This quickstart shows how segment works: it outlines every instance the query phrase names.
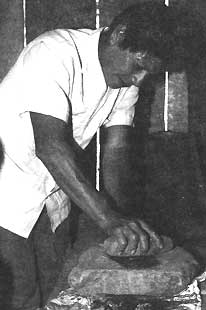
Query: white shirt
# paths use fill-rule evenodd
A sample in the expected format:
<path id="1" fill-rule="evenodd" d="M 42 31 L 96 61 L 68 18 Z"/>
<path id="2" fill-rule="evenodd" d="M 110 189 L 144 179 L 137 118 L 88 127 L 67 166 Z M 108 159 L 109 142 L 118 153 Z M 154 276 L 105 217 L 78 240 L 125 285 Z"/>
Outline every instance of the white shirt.
<path id="1" fill-rule="evenodd" d="M 28 237 L 40 214 L 45 204 L 50 218 L 53 231 L 69 215 L 70 205 L 68 197 L 59 189 L 50 173 L 41 161 L 36 157 L 33 130 L 29 112 L 36 112 L 52 116 L 67 122 L 69 117 L 72 117 L 73 132 L 74 138 L 81 147 L 85 148 L 99 128 L 103 125 L 107 126 L 118 125 L 132 125 L 134 113 L 134 106 L 138 98 L 138 88 L 134 87 L 117 89 L 108 88 L 106 84 L 98 57 L 98 43 L 101 30 L 84 30 L 58 30 L 47 32 L 30 43 L 22 52 L 16 63 L 0 85 L 0 136 L 4 149 L 4 159 L 0 172 L 0 226 L 26 238 Z"/>

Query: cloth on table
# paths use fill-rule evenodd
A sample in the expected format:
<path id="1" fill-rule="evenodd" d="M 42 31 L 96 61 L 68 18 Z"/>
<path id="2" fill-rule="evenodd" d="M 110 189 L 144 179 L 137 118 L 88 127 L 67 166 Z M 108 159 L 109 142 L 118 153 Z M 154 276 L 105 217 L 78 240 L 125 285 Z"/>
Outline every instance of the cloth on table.
<path id="1" fill-rule="evenodd" d="M 115 304 L 115 296 L 113 300 L 112 296 L 99 296 L 95 299 L 90 297 L 76 295 L 74 289 L 70 288 L 66 290 L 61 292 L 58 297 L 52 300 L 45 306 L 44 310 L 90 310 L 94 309 L 99 310 L 106 310 L 110 309 L 119 310 L 126 309 L 125 307 L 126 305 L 121 302 Z M 179 294 L 171 298 L 165 299 L 158 298 L 159 304 L 163 305 L 165 310 L 201 310 L 202 303 L 201 294 L 199 286 L 200 282 L 206 281 L 206 270 L 202 275 L 197 278 L 183 291 Z M 136 305 L 134 305 L 134 309 L 128 308 L 134 310 L 156 310 L 157 300 L 147 297 L 147 299 L 136 296 Z"/>

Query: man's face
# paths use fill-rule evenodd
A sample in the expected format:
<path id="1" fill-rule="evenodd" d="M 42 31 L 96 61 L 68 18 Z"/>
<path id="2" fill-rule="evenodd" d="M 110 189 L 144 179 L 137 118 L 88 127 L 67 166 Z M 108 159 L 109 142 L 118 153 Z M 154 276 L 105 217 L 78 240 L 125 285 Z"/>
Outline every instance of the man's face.
<path id="1" fill-rule="evenodd" d="M 131 52 L 128 50 L 123 50 L 116 46 L 110 51 L 107 64 L 103 70 L 105 77 L 106 82 L 109 87 L 114 88 L 128 87 L 133 85 L 139 87 L 147 75 L 157 73 L 160 71 L 161 65 L 161 61 L 157 58 L 151 56 L 143 52 Z"/>

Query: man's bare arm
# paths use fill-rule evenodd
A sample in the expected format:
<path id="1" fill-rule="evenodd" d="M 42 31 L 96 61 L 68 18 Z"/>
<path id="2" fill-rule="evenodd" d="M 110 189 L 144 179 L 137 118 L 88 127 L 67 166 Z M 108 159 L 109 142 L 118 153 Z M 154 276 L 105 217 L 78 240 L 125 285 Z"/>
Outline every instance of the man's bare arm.
<path id="1" fill-rule="evenodd" d="M 78 166 L 78 157 L 82 150 L 73 139 L 72 128 L 70 128 L 62 121 L 53 117 L 31 112 L 31 117 L 34 133 L 36 150 L 36 154 L 38 157 L 44 164 L 54 178 L 56 182 L 65 193 L 79 206 L 92 218 L 96 221 L 104 228 L 105 217 L 105 213 L 108 212 L 108 208 L 106 200 L 93 188 Z"/>
<path id="2" fill-rule="evenodd" d="M 133 153 L 134 149 L 132 146 L 132 138 L 133 130 L 130 126 L 120 125 L 104 128 L 102 131 L 102 137 L 101 141 L 102 149 L 102 172 L 104 184 L 104 188 L 111 197 L 114 202 L 114 207 L 122 214 L 127 216 L 130 215 L 138 216 L 138 206 L 134 206 L 137 202 L 137 198 L 135 194 L 135 175 L 134 168 L 132 165 Z"/>
<path id="3" fill-rule="evenodd" d="M 116 125 L 102 129 L 101 141 L 102 157 L 102 163 L 103 187 L 106 192 L 112 199 L 113 204 L 112 205 L 115 210 L 121 214 L 137 220 L 141 225 L 141 226 L 147 233 L 149 237 L 149 244 L 147 244 L 147 239 L 141 240 L 142 248 L 157 249 L 157 252 L 160 244 L 160 238 L 155 234 L 153 230 L 142 221 L 140 221 L 140 214 L 138 212 L 142 206 L 138 206 L 139 201 L 137 196 L 135 194 L 135 172 L 132 163 L 134 149 L 132 144 L 133 142 L 133 127 L 126 125 Z M 165 247 L 164 241 L 167 239 L 161 238 Z"/>
<path id="4" fill-rule="evenodd" d="M 86 213 L 103 229 L 110 235 L 115 237 L 119 244 L 120 253 L 126 250 L 132 253 L 136 251 L 140 242 L 143 246 L 143 250 L 147 251 L 149 234 L 147 227 L 143 227 L 140 223 L 122 218 L 110 209 L 109 204 L 105 196 L 96 191 L 84 175 L 79 167 L 77 158 L 80 151 L 79 147 L 73 138 L 72 128 L 62 121 L 53 117 L 37 113 L 30 112 L 33 127 L 36 149 L 36 153 L 38 157 L 45 165 L 53 177 L 60 188 Z"/>

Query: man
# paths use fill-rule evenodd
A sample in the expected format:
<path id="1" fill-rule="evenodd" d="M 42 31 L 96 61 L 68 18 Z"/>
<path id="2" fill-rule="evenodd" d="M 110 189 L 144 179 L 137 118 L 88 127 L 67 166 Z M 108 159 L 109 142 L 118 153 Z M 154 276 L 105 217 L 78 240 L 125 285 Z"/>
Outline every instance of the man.
<path id="1" fill-rule="evenodd" d="M 109 168 L 130 150 L 129 139 L 133 120 L 135 104 L 138 98 L 138 90 L 145 77 L 157 74 L 165 69 L 171 59 L 175 59 L 175 48 L 181 48 L 181 40 L 177 41 L 175 35 L 176 23 L 173 11 L 163 5 L 149 2 L 131 7 L 114 20 L 110 27 L 96 30 L 55 30 L 42 35 L 33 41 L 23 50 L 16 63 L 2 83 L 0 89 L 1 114 L 0 118 L 0 135 L 4 152 L 0 176 L 0 203 L 1 207 L 0 226 L 0 259 L 10 267 L 12 294 L 8 301 L 12 309 L 34 309 L 47 299 L 48 295 L 40 290 L 41 266 L 37 267 L 38 261 L 38 251 L 46 252 L 45 248 L 37 249 L 41 241 L 36 232 L 40 221 L 46 224 L 45 209 L 50 219 L 54 239 L 62 229 L 64 235 L 69 233 L 66 219 L 69 215 L 71 200 L 93 219 L 108 235 L 113 237 L 119 243 L 119 253 L 133 255 L 138 250 L 145 254 L 150 248 L 150 240 L 154 240 L 156 248 L 163 248 L 162 239 L 143 221 L 136 219 L 130 220 L 119 215 L 116 211 L 112 210 L 107 196 L 96 191 L 82 171 L 78 158 L 99 128 L 104 127 L 105 134 L 104 145 L 104 185 L 108 195 L 112 196 L 118 183 L 119 177 L 124 178 L 120 165 L 112 170 L 113 177 L 111 181 Z M 50 257 L 46 263 L 51 265 L 55 274 L 59 258 L 56 252 L 56 257 Z M 54 285 L 48 277 L 44 286 L 50 288 Z M 62 234 L 57 241 L 57 245 L 61 242 Z M 46 248 L 48 240 L 44 243 Z M 55 242 L 51 237 L 51 243 Z"/>

